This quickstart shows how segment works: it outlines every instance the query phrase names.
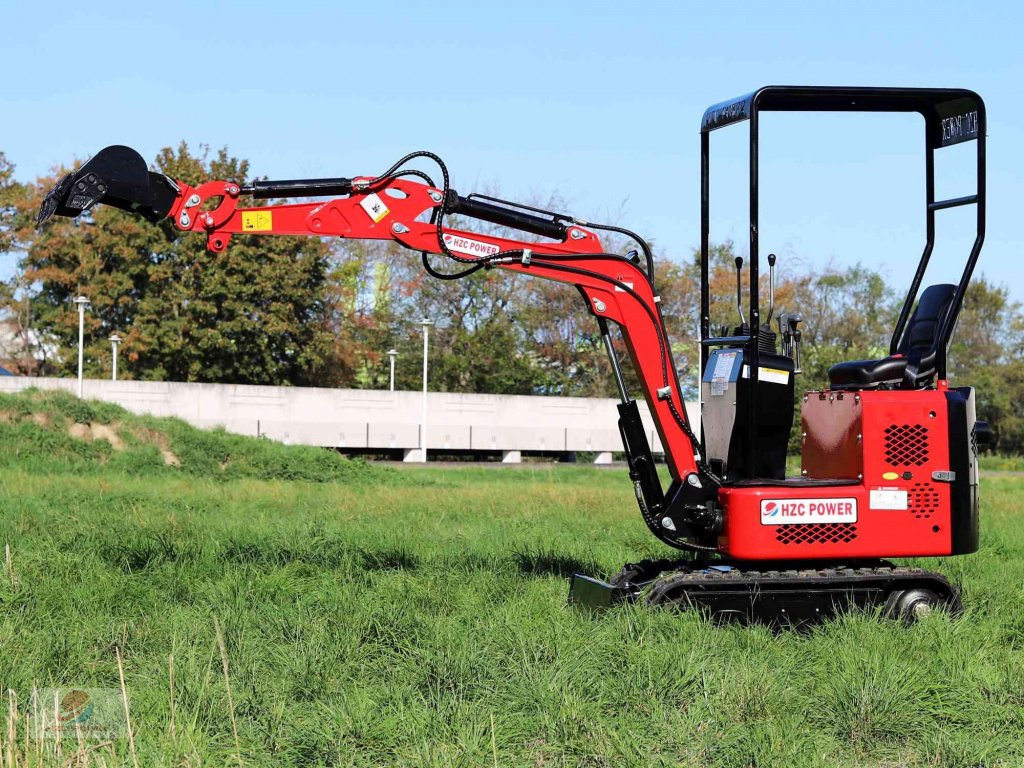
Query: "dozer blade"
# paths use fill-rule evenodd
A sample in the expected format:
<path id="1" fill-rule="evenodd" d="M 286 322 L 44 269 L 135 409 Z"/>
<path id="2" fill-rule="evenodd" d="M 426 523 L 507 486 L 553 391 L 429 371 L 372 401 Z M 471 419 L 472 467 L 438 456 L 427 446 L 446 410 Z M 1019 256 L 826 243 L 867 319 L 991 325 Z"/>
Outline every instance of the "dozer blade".
<path id="1" fill-rule="evenodd" d="M 156 222 L 168 215 L 180 192 L 180 188 L 170 179 L 162 174 L 149 171 L 147 164 L 140 154 L 129 147 L 114 145 L 103 149 L 76 171 L 68 174 L 46 195 L 37 218 L 37 226 L 41 225 L 54 215 L 74 218 L 99 203 L 107 204 L 141 215 L 151 222 Z"/>

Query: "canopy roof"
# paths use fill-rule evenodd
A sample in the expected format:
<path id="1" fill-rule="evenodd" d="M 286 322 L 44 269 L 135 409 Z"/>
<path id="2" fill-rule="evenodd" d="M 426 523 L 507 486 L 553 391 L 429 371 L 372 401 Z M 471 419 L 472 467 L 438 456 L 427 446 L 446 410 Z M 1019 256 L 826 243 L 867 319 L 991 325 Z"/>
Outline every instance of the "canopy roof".
<path id="1" fill-rule="evenodd" d="M 766 86 L 743 96 L 725 101 L 707 108 L 702 118 L 701 132 L 706 133 L 728 125 L 750 119 L 761 111 L 856 112 L 918 112 L 926 121 L 928 147 L 937 148 L 977 139 L 984 123 L 984 102 L 975 92 L 963 89 L 795 86 Z"/>

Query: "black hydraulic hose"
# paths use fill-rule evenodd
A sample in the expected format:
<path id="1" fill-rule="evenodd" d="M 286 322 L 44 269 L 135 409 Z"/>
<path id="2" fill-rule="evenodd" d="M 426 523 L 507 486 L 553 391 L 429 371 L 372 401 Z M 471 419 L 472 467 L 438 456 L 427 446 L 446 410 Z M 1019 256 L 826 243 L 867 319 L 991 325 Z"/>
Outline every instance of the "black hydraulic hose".
<path id="1" fill-rule="evenodd" d="M 437 186 L 420 171 L 412 170 L 397 174 L 398 169 L 411 160 L 421 157 L 431 160 L 438 166 L 442 175 L 442 193 L 443 205 L 433 210 L 430 221 L 436 225 L 439 250 L 446 256 L 457 262 L 487 267 L 496 260 L 512 256 L 521 256 L 523 249 L 512 249 L 495 253 L 483 258 L 458 256 L 448 248 L 443 237 L 443 218 L 454 199 L 460 208 L 469 203 L 478 208 L 481 204 L 477 201 L 461 198 L 450 189 L 450 178 L 446 163 L 437 155 L 431 151 L 421 150 L 408 154 L 396 162 L 385 172 L 368 183 L 368 188 L 374 188 L 386 181 L 406 173 L 426 178 L 432 186 Z M 636 241 L 644 252 L 647 268 L 646 277 L 653 291 L 653 257 L 648 244 L 636 234 L 626 229 L 609 225 L 592 224 L 588 222 L 588 226 L 625 235 Z M 544 259 L 569 260 L 575 256 L 579 258 L 606 258 L 630 261 L 618 254 L 574 254 L 565 256 L 545 255 Z M 498 206 L 488 206 L 501 212 L 505 216 L 518 213 Z M 538 217 L 530 217 L 532 224 L 538 222 L 557 226 L 557 222 L 548 222 Z M 466 276 L 478 270 L 471 269 L 457 275 Z M 434 270 L 437 276 L 444 274 Z"/>
<path id="2" fill-rule="evenodd" d="M 447 203 L 450 187 L 450 179 L 447 167 L 441 158 L 434 153 L 424 150 L 420 150 L 406 155 L 394 164 L 382 175 L 368 182 L 367 188 L 371 189 L 394 177 L 396 171 L 409 161 L 420 157 L 426 158 L 434 162 L 440 170 L 442 175 L 442 207 Z M 436 227 L 439 250 L 445 255 L 457 262 L 482 266 L 486 266 L 486 260 L 481 265 L 481 260 L 477 258 L 459 256 L 451 251 L 444 242 L 443 221 L 443 211 L 440 216 L 436 207 L 431 216 L 431 221 Z M 460 275 L 465 276 L 477 270 L 471 268 Z"/>
<path id="3" fill-rule="evenodd" d="M 433 154 L 425 151 L 417 151 L 408 154 L 396 162 L 385 172 L 367 182 L 368 187 L 377 187 L 382 183 L 401 176 L 410 175 L 417 176 L 427 181 L 432 187 L 436 186 L 431 178 L 423 172 L 416 169 L 408 169 L 397 174 L 396 171 L 411 160 L 421 156 L 425 157 L 441 164 L 440 158 Z"/>
<path id="4" fill-rule="evenodd" d="M 457 280 L 468 276 L 481 269 L 485 268 L 485 264 L 478 264 L 456 273 L 444 273 L 437 270 L 430 264 L 428 252 L 424 251 L 421 254 L 422 264 L 429 275 L 438 279 L 445 280 Z"/>
<path id="5" fill-rule="evenodd" d="M 426 173 L 417 169 L 407 169 L 407 170 L 396 173 L 389 177 L 389 180 L 409 176 L 417 177 L 425 181 L 429 186 L 434 187 L 435 185 L 433 179 Z"/>
<path id="6" fill-rule="evenodd" d="M 653 257 L 649 244 L 637 234 L 627 229 L 611 225 L 596 224 L 587 222 L 585 226 L 595 229 L 613 232 L 623 235 L 631 239 L 639 245 L 644 254 L 648 278 L 651 283 L 653 289 L 654 272 Z"/>

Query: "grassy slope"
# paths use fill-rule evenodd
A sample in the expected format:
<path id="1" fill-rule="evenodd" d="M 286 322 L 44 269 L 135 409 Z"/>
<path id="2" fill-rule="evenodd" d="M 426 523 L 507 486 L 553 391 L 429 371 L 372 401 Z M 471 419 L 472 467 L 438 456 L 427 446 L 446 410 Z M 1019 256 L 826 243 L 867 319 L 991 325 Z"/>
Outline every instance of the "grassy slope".
<path id="1" fill-rule="evenodd" d="M 115 647 L 122 651 L 141 765 L 234 764 L 234 742 L 213 617 L 223 626 L 244 765 L 694 765 L 1019 765 L 1024 759 L 1024 564 L 1024 528 L 1016 510 L 1022 481 L 1010 478 L 986 482 L 984 551 L 976 556 L 929 563 L 963 584 L 968 613 L 957 622 L 938 615 L 911 629 L 855 615 L 808 635 L 709 626 L 698 617 L 626 607 L 594 619 L 565 608 L 566 574 L 574 569 L 609 573 L 626 561 L 661 551 L 640 523 L 624 472 L 565 467 L 530 470 L 437 469 L 388 473 L 339 463 L 338 482 L 239 479 L 209 479 L 158 463 L 132 474 L 111 455 L 101 469 L 17 444 L 32 461 L 5 460 L 0 475 L 0 539 L 12 545 L 12 571 L 0 574 L 0 685 L 24 698 L 34 685 L 118 686 Z M 99 752 L 108 759 L 131 761 L 124 741 Z M 173 732 L 169 655 L 174 654 Z"/>
<path id="2" fill-rule="evenodd" d="M 146 477 L 184 475 L 220 480 L 250 478 L 320 482 L 382 482 L 388 475 L 387 470 L 344 458 L 335 452 L 302 446 L 288 447 L 276 442 L 233 435 L 221 429 L 199 430 L 179 419 L 138 416 L 110 403 L 80 400 L 68 392 L 31 390 L 14 395 L 0 394 L 0 466 L 47 473 L 66 471 L 89 474 L 109 472 Z M 99 427 L 100 438 L 74 436 L 75 428 Z"/>

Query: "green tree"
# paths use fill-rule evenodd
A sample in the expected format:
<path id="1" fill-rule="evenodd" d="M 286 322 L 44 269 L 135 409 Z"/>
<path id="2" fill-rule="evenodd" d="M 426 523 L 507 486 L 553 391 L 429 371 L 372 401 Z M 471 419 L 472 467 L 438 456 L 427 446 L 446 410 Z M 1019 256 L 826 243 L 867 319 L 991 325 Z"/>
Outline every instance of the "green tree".
<path id="1" fill-rule="evenodd" d="M 1024 449 L 1024 317 L 1020 304 L 1011 300 L 1007 287 L 994 285 L 981 276 L 975 279 L 968 288 L 949 354 L 948 371 L 951 384 L 957 386 L 971 386 L 975 387 L 978 418 L 989 421 L 996 435 L 1000 452 L 1020 453 Z"/>
<path id="2" fill-rule="evenodd" d="M 1011 300 L 1007 287 L 994 285 L 983 277 L 974 278 L 966 293 L 959 320 L 954 333 L 948 364 L 950 381 L 968 384 L 971 377 L 976 375 L 980 369 L 996 366 L 1020 358 L 1024 347 L 1024 320 L 1020 304 Z"/>
<path id="3" fill-rule="evenodd" d="M 902 299 L 889 285 L 882 274 L 863 265 L 857 264 L 846 268 L 830 266 L 819 272 L 813 272 L 797 278 L 795 311 L 802 315 L 804 388 L 828 388 L 828 369 L 838 362 L 861 359 L 878 359 L 887 355 L 889 342 Z"/>
<path id="4" fill-rule="evenodd" d="M 422 352 L 421 318 L 428 317 L 437 323 L 431 330 L 431 390 L 598 395 L 612 394 L 608 363 L 600 346 L 597 326 L 572 287 L 496 269 L 478 272 L 461 280 L 445 281 L 433 278 L 424 271 L 419 254 L 384 243 L 339 242 L 335 252 L 335 272 L 344 275 L 344 286 L 336 285 L 332 313 L 332 326 L 339 345 L 360 359 L 342 367 L 349 371 L 345 383 L 378 388 L 387 384 L 389 347 L 398 350 L 397 387 L 418 388 L 421 378 Z M 476 231 L 522 237 L 474 221 L 467 228 Z M 431 257 L 438 270 L 454 269 L 442 256 Z M 461 224 L 454 217 L 448 224 L 457 227 Z"/>
<path id="5" fill-rule="evenodd" d="M 22 275 L 17 272 L 12 278 L 0 283 L 0 309 L 6 322 L 4 348 L 2 354 L 6 366 L 21 373 L 34 373 L 38 367 L 34 347 L 39 338 L 31 332 L 31 313 L 28 299 L 29 293 Z M 27 194 L 27 188 L 14 179 L 14 166 L 0 151 L 0 254 L 7 255 L 24 246 L 19 235 L 19 219 L 18 210 Z"/>
<path id="6" fill-rule="evenodd" d="M 155 226 L 135 216 L 104 205 L 75 221 L 61 219 L 31 235 L 31 217 L 54 179 L 40 179 L 20 207 L 21 229 L 29 246 L 22 264 L 26 279 L 37 287 L 31 302 L 36 325 L 51 334 L 64 351 L 77 344 L 77 314 L 70 300 L 81 293 L 92 301 L 87 316 L 87 372 L 94 376 L 109 371 L 109 334 L 116 331 L 124 338 L 122 374 L 133 378 L 272 384 L 313 384 L 330 368 L 332 345 L 325 322 L 325 284 L 328 266 L 326 245 L 316 238 L 236 237 L 225 253 L 208 253 L 203 235 L 179 232 L 168 219 Z M 161 151 L 154 166 L 174 179 L 193 184 L 212 178 L 246 182 L 249 164 L 220 150 L 211 157 L 206 147 L 196 156 L 183 144 Z M 69 373 L 74 365 L 73 355 L 65 354 L 52 363 L 56 372 Z"/>
<path id="7" fill-rule="evenodd" d="M 501 270 L 481 271 L 463 279 L 451 281 L 438 280 L 424 273 L 418 254 L 405 251 L 389 265 L 387 272 L 389 299 L 377 303 L 382 329 L 386 330 L 386 345 L 381 347 L 382 352 L 391 346 L 399 350 L 398 385 L 413 389 L 421 381 L 421 319 L 428 318 L 437 323 L 431 331 L 431 389 L 458 392 L 498 392 L 521 394 L 543 391 L 547 376 L 528 338 L 524 322 L 525 303 L 522 294 L 526 280 Z M 436 259 L 440 268 L 443 259 Z"/>
<path id="8" fill-rule="evenodd" d="M 13 177 L 14 171 L 14 165 L 7 160 L 4 153 L 0 151 L 0 254 L 11 252 L 15 245 L 15 226 L 16 204 L 25 194 L 24 186 L 16 182 Z"/>

